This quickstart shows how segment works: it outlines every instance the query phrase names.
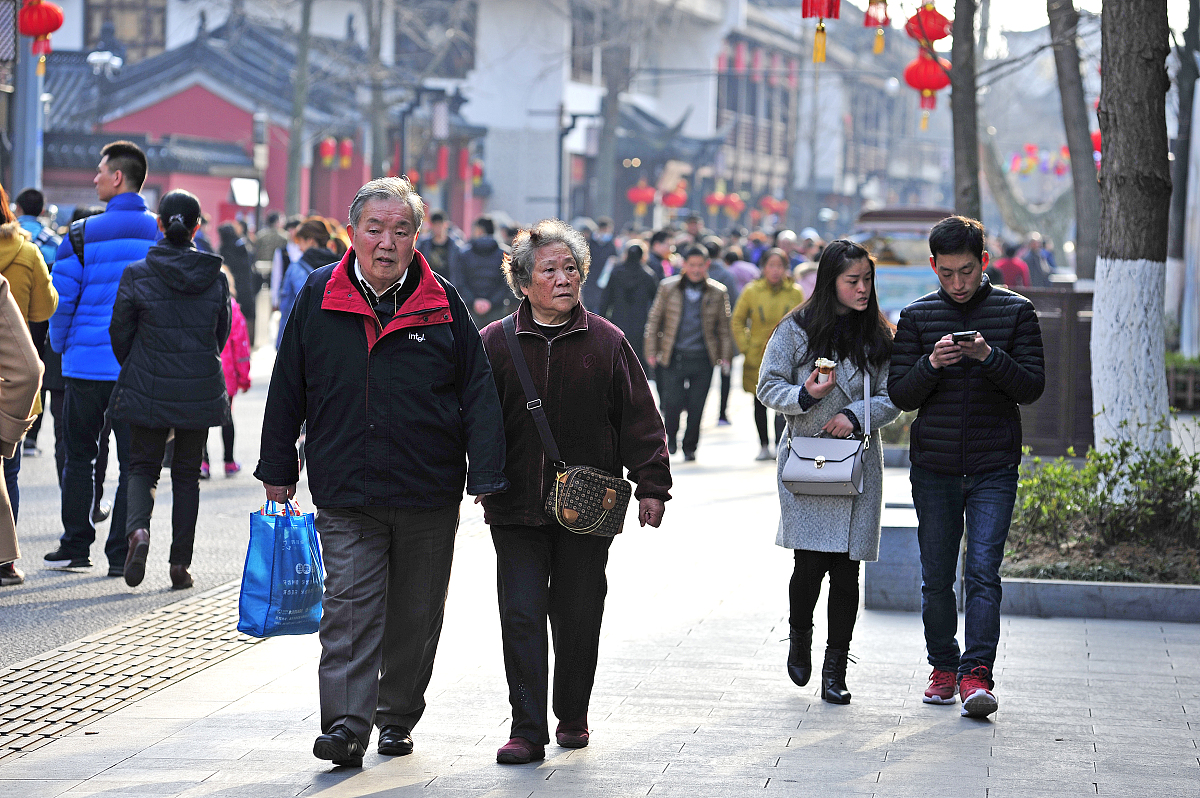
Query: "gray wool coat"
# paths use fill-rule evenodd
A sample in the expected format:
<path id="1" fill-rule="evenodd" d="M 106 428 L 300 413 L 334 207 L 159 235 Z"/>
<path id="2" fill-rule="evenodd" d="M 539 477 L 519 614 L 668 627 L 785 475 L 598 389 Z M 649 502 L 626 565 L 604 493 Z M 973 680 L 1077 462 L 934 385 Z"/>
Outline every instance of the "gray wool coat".
<path id="1" fill-rule="evenodd" d="M 897 418 L 901 411 L 889 400 L 887 389 L 888 364 L 884 363 L 879 370 L 871 369 L 870 426 L 870 445 L 864 457 L 864 488 L 860 496 L 796 496 L 783 486 L 781 476 L 788 449 L 785 441 L 778 447 L 777 482 L 781 513 L 776 542 L 780 547 L 827 552 L 848 552 L 851 560 L 878 561 L 882 499 L 883 455 L 879 429 Z M 766 346 L 756 393 L 762 404 L 785 415 L 792 436 L 814 436 L 838 412 L 848 408 L 862 423 L 866 418 L 863 373 L 847 359 L 841 359 L 836 368 L 837 385 L 828 395 L 805 412 L 798 402 L 800 390 L 813 369 L 815 358 L 800 360 L 807 347 L 807 335 L 793 320 L 784 319 Z"/>

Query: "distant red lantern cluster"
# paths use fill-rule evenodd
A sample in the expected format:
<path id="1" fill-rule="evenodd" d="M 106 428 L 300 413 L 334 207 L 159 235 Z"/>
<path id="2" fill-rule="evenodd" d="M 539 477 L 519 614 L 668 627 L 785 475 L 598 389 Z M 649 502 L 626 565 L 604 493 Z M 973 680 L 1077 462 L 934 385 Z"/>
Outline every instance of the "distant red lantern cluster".
<path id="1" fill-rule="evenodd" d="M 680 181 L 674 190 L 662 196 L 661 201 L 664 206 L 675 209 L 682 208 L 687 204 L 688 198 L 688 194 L 686 190 L 686 182 Z"/>
<path id="2" fill-rule="evenodd" d="M 656 191 L 654 187 L 647 185 L 646 180 L 639 180 L 638 184 L 630 188 L 627 192 L 627 198 L 630 203 L 634 205 L 635 216 L 640 217 L 644 216 L 650 204 L 654 202 L 656 195 Z"/>
<path id="3" fill-rule="evenodd" d="M 724 209 L 727 216 L 732 219 L 736 219 L 740 217 L 746 208 L 746 203 L 738 193 L 729 193 L 726 197 L 724 205 Z"/>
<path id="4" fill-rule="evenodd" d="M 710 216 L 714 216 L 718 214 L 725 203 L 726 199 L 726 194 L 721 191 L 713 191 L 705 197 L 704 201 Z"/>
<path id="5" fill-rule="evenodd" d="M 905 29 L 909 36 L 917 40 L 920 46 L 918 57 L 908 64 L 904 72 L 905 83 L 921 93 L 921 130 L 927 129 L 929 112 L 936 107 L 936 92 L 947 87 L 950 83 L 951 62 L 937 56 L 933 49 L 933 42 L 950 36 L 953 22 L 936 10 L 933 2 L 927 2 L 907 21 Z"/>
<path id="6" fill-rule="evenodd" d="M 318 146 L 318 154 L 322 166 L 326 168 L 335 168 L 347 169 L 351 167 L 354 151 L 353 139 L 349 138 L 338 141 L 334 136 L 329 136 L 321 140 Z M 335 159 L 337 164 L 336 168 Z"/>
<path id="7" fill-rule="evenodd" d="M 770 195 L 766 195 L 759 201 L 759 206 L 765 214 L 781 216 L 786 215 L 789 205 L 788 201 L 777 199 Z"/>

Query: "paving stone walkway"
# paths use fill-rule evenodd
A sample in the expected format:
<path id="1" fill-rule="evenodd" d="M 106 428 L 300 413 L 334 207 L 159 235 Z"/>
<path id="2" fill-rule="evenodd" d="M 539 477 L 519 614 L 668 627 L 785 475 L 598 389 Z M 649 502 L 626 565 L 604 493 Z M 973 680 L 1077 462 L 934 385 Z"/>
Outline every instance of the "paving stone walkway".
<path id="1" fill-rule="evenodd" d="M 856 633 L 848 682 L 854 697 L 847 707 L 821 702 L 815 684 L 797 689 L 784 673 L 789 553 L 772 545 L 778 515 L 771 464 L 754 463 L 750 413 L 734 413 L 734 427 L 705 429 L 697 463 L 676 465 L 677 489 L 662 530 L 631 528 L 614 544 L 599 674 L 591 707 L 592 745 L 576 751 L 549 746 L 546 761 L 528 766 L 499 766 L 494 752 L 507 738 L 509 720 L 496 614 L 492 544 L 475 506 L 466 502 L 441 647 L 425 716 L 414 732 L 416 753 L 394 760 L 369 752 L 363 770 L 334 769 L 311 757 L 311 741 L 318 732 L 315 637 L 273 639 L 245 648 L 191 675 L 182 675 L 28 751 L 0 760 L 0 797 L 91 796 L 278 798 L 285 796 L 479 798 L 674 796 L 873 796 L 970 797 L 1119 795 L 1160 798 L 1200 798 L 1200 625 L 1005 617 L 996 672 L 1000 711 L 986 722 L 961 718 L 957 707 L 924 705 L 920 700 L 927 674 L 919 615 L 863 611 Z M 888 501 L 905 495 L 904 473 L 889 472 Z M 824 639 L 824 619 L 818 616 L 816 638 Z"/>

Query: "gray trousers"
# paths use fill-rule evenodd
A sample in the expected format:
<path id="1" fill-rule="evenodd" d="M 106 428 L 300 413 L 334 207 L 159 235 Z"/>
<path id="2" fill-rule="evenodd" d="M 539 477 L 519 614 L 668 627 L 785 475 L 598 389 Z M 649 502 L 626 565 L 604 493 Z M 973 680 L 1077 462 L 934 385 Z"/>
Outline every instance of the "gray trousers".
<path id="1" fill-rule="evenodd" d="M 369 742 L 372 726 L 400 725 L 412 729 L 425 710 L 424 692 L 430 680 L 442 626 L 459 512 L 457 505 L 429 510 L 374 507 L 319 509 L 314 523 L 321 539 L 326 576 L 319 636 L 322 648 L 318 674 L 322 733 L 342 723 L 365 744 Z"/>

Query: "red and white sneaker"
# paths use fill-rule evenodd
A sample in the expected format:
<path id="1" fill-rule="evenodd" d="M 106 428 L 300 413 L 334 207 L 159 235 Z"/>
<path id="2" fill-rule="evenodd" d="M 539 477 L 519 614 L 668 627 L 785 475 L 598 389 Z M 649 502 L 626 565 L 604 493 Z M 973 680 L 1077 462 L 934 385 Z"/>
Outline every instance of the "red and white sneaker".
<path id="1" fill-rule="evenodd" d="M 941 670 L 936 668 L 930 673 L 929 682 L 924 694 L 923 702 L 933 704 L 955 704 L 955 696 L 958 691 L 957 676 L 956 672 Z"/>
<path id="2" fill-rule="evenodd" d="M 960 694 L 962 698 L 962 706 L 961 715 L 965 717 L 984 718 L 998 710 L 998 700 L 992 691 L 992 682 L 990 676 L 990 670 L 985 666 L 977 666 L 968 673 L 963 675 L 960 685 Z"/>

